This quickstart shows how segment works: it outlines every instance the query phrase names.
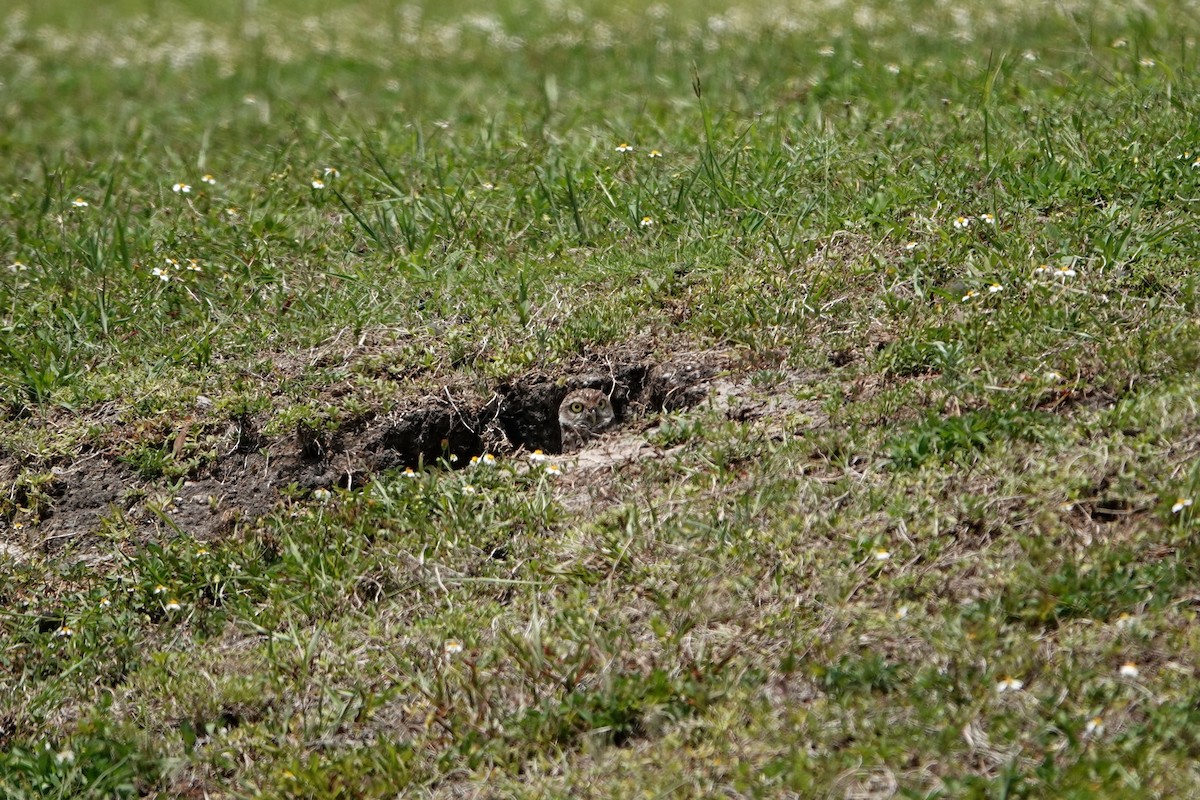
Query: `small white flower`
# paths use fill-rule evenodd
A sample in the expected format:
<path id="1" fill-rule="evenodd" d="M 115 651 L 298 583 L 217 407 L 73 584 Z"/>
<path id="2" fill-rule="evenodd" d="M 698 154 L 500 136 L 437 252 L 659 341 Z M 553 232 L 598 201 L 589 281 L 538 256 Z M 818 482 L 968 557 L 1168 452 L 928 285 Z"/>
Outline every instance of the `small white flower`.
<path id="1" fill-rule="evenodd" d="M 1191 498 L 1187 497 L 1179 497 L 1172 506 L 1172 513 L 1180 513 L 1186 508 L 1191 506 L 1193 502 Z"/>
<path id="2" fill-rule="evenodd" d="M 823 57 L 830 57 L 834 55 L 835 51 L 833 47 L 828 45 L 822 47 L 818 49 L 818 54 Z"/>
<path id="3" fill-rule="evenodd" d="M 1128 629 L 1133 627 L 1137 621 L 1137 617 L 1131 614 L 1123 612 L 1119 615 L 1114 624 L 1118 629 Z"/>
<path id="4" fill-rule="evenodd" d="M 1031 50 L 1027 50 L 1022 53 L 1023 58 L 1027 61 L 1037 61 L 1037 56 L 1035 52 Z"/>
<path id="5" fill-rule="evenodd" d="M 202 176 L 201 181 L 206 184 L 211 185 L 216 185 L 216 180 L 214 176 L 206 173 Z"/>
<path id="6" fill-rule="evenodd" d="M 192 192 L 192 187 L 185 183 L 175 183 L 172 187 L 173 192 L 186 194 Z"/>
<path id="7" fill-rule="evenodd" d="M 1122 677 L 1133 678 L 1137 678 L 1140 674 L 1140 670 L 1136 663 L 1128 661 L 1123 663 L 1119 669 L 1119 673 Z"/>
<path id="8" fill-rule="evenodd" d="M 339 170 L 333 167 L 325 167 L 323 170 L 323 175 L 326 177 L 335 178 L 340 176 Z"/>
<path id="9" fill-rule="evenodd" d="M 616 152 L 623 153 L 631 152 L 635 149 L 632 145 L 623 142 L 615 148 Z"/>
<path id="10" fill-rule="evenodd" d="M 166 585 L 159 584 L 154 587 L 153 592 L 154 595 L 160 595 L 166 593 L 167 589 Z"/>
<path id="11" fill-rule="evenodd" d="M 58 752 L 55 756 L 55 761 L 61 765 L 72 764 L 75 760 L 75 755 L 73 751 L 69 749 L 65 749 Z"/>
<path id="12" fill-rule="evenodd" d="M 548 464 L 545 469 L 545 473 L 550 476 L 555 477 L 561 475 L 563 471 L 559 465 L 555 464 Z"/>
<path id="13" fill-rule="evenodd" d="M 98 607 L 102 609 L 107 608 L 111 606 L 111 600 L 107 597 L 102 597 L 98 602 Z"/>
<path id="14" fill-rule="evenodd" d="M 178 611 L 182 609 L 182 605 L 178 600 L 174 599 L 169 599 L 164 605 L 164 610 L 171 612 Z"/>
<path id="15" fill-rule="evenodd" d="M 904 249 L 911 252 L 916 249 L 920 244 L 916 241 L 909 241 L 904 245 Z"/>
<path id="16" fill-rule="evenodd" d="M 962 298 L 962 302 L 968 302 L 975 298 L 979 296 L 979 292 L 975 290 L 969 290 Z"/>
<path id="17" fill-rule="evenodd" d="M 875 561 L 888 561 L 891 557 L 891 552 L 881 547 L 873 552 L 873 557 Z"/>
<path id="18" fill-rule="evenodd" d="M 1146 67 L 1154 67 L 1156 62 L 1152 59 L 1148 58 L 1143 58 L 1139 60 L 1140 65 Z"/>
<path id="19" fill-rule="evenodd" d="M 648 154 L 649 158 L 653 159 L 662 157 L 662 152 L 657 149 L 652 149 Z"/>
<path id="20" fill-rule="evenodd" d="M 1095 737 L 1103 734 L 1105 727 L 1103 720 L 1100 716 L 1094 716 L 1087 721 L 1084 727 L 1084 735 L 1088 737 Z"/>
<path id="21" fill-rule="evenodd" d="M 313 499 L 314 499 L 321 503 L 325 503 L 332 499 L 332 494 L 327 488 L 318 488 L 313 490 L 312 495 Z"/>
<path id="22" fill-rule="evenodd" d="M 485 182 L 480 185 L 486 191 L 491 191 L 495 189 L 495 185 L 490 182 Z"/>
<path id="23" fill-rule="evenodd" d="M 548 461 L 548 457 L 541 449 L 537 449 L 528 455 L 528 460 L 532 463 L 542 463 Z"/>
<path id="24" fill-rule="evenodd" d="M 202 272 L 202 269 L 197 259 L 188 259 L 188 263 L 187 270 L 198 273 Z"/>
<path id="25" fill-rule="evenodd" d="M 1062 380 L 1062 376 L 1060 373 L 1050 370 L 1052 371 L 1046 371 L 1043 375 L 1044 380 L 1051 382 L 1057 382 Z"/>
<path id="26" fill-rule="evenodd" d="M 1067 265 L 1061 265 L 1054 270 L 1054 274 L 1056 278 L 1064 279 L 1076 277 L 1077 273 L 1074 269 Z"/>
<path id="27" fill-rule="evenodd" d="M 473 485 L 469 484 L 464 484 L 462 488 L 463 493 L 472 495 L 476 493 L 476 489 Z"/>
<path id="28" fill-rule="evenodd" d="M 958 216 L 953 221 L 953 227 L 960 230 L 968 228 L 971 224 L 972 220 L 970 217 L 962 216 Z"/>
<path id="29" fill-rule="evenodd" d="M 988 293 L 997 293 L 1003 291 L 1003 286 L 997 283 L 993 283 L 988 286 Z"/>
<path id="30" fill-rule="evenodd" d="M 72 202 L 72 206 L 78 208 L 84 208 L 89 206 L 89 202 L 81 197 L 76 197 Z"/>
<path id="31" fill-rule="evenodd" d="M 990 213 L 984 213 L 980 215 L 979 219 L 983 222 L 987 224 L 995 224 L 995 217 Z"/>
<path id="32" fill-rule="evenodd" d="M 67 625 L 63 625 L 54 632 L 54 636 L 57 638 L 67 638 L 72 637 L 75 633 L 74 629 Z"/>
<path id="33" fill-rule="evenodd" d="M 444 642 L 443 647 L 444 654 L 449 657 L 462 653 L 464 649 L 462 642 L 456 639 L 449 639 Z"/>
<path id="34" fill-rule="evenodd" d="M 410 467 L 406 467 L 403 473 L 402 472 L 402 477 L 410 479 L 414 479 L 418 477 L 418 474 Z"/>
<path id="35" fill-rule="evenodd" d="M 996 683 L 996 693 L 1016 692 L 1024 688 L 1024 682 L 1020 679 L 1010 676 L 1006 676 Z"/>
<path id="36" fill-rule="evenodd" d="M 655 224 L 653 219 L 648 216 L 644 216 L 640 221 L 640 227 L 645 228 L 651 227 Z"/>
<path id="37" fill-rule="evenodd" d="M 904 619 L 908 616 L 909 612 L 909 608 L 906 604 L 898 608 L 894 613 L 895 619 L 900 620 Z"/>
<path id="38" fill-rule="evenodd" d="M 318 190 L 325 188 L 325 182 L 319 178 L 312 179 L 311 185 L 313 189 Z"/>
<path id="39" fill-rule="evenodd" d="M 1051 269 L 1047 264 L 1043 264 L 1036 267 L 1033 271 L 1033 275 L 1038 276 L 1045 275 L 1051 273 Z"/>
<path id="40" fill-rule="evenodd" d="M 889 63 L 885 65 L 885 69 L 890 73 L 894 75 L 899 74 L 901 70 L 897 64 L 893 63 Z"/>
<path id="41" fill-rule="evenodd" d="M 19 261 L 15 261 L 9 265 L 9 270 L 14 273 L 26 271 L 29 268 L 23 262 Z"/>

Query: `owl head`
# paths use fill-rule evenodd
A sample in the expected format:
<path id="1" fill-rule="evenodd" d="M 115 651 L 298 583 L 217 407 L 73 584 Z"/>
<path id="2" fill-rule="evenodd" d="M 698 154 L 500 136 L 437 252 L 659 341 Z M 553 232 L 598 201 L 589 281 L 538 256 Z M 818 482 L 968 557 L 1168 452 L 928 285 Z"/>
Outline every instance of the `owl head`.
<path id="1" fill-rule="evenodd" d="M 574 449 L 612 424 L 615 419 L 615 413 L 610 398 L 604 393 L 594 389 L 581 389 L 569 393 L 563 400 L 559 407 L 559 420 L 564 450 Z"/>

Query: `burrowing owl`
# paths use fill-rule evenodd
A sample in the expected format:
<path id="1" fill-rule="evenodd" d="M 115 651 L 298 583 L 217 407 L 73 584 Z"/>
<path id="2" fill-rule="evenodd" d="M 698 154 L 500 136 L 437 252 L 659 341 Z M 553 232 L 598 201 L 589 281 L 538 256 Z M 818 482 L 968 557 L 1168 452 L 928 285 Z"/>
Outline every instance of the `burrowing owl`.
<path id="1" fill-rule="evenodd" d="M 559 419 L 563 452 L 574 450 L 612 424 L 615 418 L 614 410 L 610 399 L 603 392 L 593 389 L 581 389 L 569 393 L 559 406 Z"/>

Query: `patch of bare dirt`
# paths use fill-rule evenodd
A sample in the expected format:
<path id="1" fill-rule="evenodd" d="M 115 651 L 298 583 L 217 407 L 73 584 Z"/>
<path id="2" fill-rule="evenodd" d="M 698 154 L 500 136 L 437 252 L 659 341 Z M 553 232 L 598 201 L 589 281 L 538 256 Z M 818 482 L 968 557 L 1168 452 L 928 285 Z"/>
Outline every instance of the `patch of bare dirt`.
<path id="1" fill-rule="evenodd" d="M 222 536 L 273 511 L 285 494 L 295 496 L 333 487 L 359 488 L 382 470 L 429 465 L 451 457 L 457 467 L 486 452 L 507 455 L 539 449 L 552 454 L 561 451 L 557 410 L 563 396 L 578 388 L 596 388 L 610 395 L 617 418 L 615 432 L 576 455 L 580 475 L 665 454 L 645 441 L 646 426 L 638 422 L 656 412 L 681 410 L 707 402 L 735 421 L 746 422 L 801 408 L 799 402 L 780 392 L 754 389 L 730 373 L 742 366 L 723 351 L 678 355 L 660 363 L 644 359 L 581 359 L 559 375 L 536 373 L 495 386 L 487 399 L 445 387 L 442 394 L 417 397 L 399 411 L 385 415 L 363 415 L 333 430 L 314 430 L 301 424 L 291 435 L 268 437 L 261 432 L 267 417 L 199 418 L 185 425 L 180 437 L 196 431 L 220 433 L 220 454 L 179 483 L 147 479 L 109 452 L 94 452 L 71 463 L 53 465 L 54 480 L 39 519 L 9 530 L 3 553 L 14 559 L 55 550 L 107 527 L 148 536 L 185 532 L 200 538 Z M 2 473 L 16 475 L 22 465 L 13 453 L 0 456 Z"/>

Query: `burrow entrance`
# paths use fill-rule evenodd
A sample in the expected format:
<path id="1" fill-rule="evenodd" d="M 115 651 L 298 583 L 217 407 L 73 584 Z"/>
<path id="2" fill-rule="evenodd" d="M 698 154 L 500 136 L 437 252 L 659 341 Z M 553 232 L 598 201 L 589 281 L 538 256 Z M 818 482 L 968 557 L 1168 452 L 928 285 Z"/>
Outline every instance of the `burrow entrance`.
<path id="1" fill-rule="evenodd" d="M 497 386 L 492 397 L 480 407 L 464 408 L 447 399 L 433 401 L 404 413 L 367 442 L 366 449 L 373 454 L 375 470 L 429 465 L 454 455 L 454 465 L 466 465 L 471 458 L 488 452 L 502 454 L 525 450 L 556 454 L 562 451 L 557 409 L 565 396 L 576 389 L 594 388 L 610 396 L 616 417 L 613 430 L 648 413 L 683 409 L 695 405 L 707 395 L 704 383 L 718 372 L 715 361 L 698 359 L 659 365 L 636 363 L 611 367 L 602 372 L 586 372 L 562 378 L 538 376 Z"/>

